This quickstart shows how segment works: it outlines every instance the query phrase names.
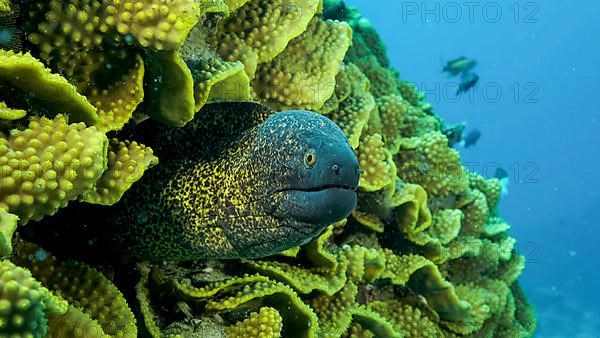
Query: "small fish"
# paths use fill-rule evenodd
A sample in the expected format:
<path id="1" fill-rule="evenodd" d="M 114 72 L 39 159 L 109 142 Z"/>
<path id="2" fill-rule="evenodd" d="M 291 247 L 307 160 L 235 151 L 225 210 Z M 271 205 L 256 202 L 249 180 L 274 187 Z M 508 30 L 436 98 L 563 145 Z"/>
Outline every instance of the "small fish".
<path id="1" fill-rule="evenodd" d="M 17 28 L 16 19 L 19 15 L 19 9 L 16 5 L 12 5 L 12 10 L 6 13 L 0 12 L 0 49 L 11 50 L 15 50 L 17 51 L 21 49 L 21 31 Z"/>
<path id="2" fill-rule="evenodd" d="M 467 74 L 466 74 L 461 77 L 461 81 L 458 88 L 456 92 L 456 96 L 460 95 L 461 93 L 469 91 L 472 88 L 477 84 L 479 80 L 479 76 L 475 73 L 469 73 Z"/>
<path id="3" fill-rule="evenodd" d="M 463 133 L 466 127 L 466 123 L 463 123 L 465 122 L 454 125 L 448 126 L 444 126 L 442 130 L 442 132 L 447 138 L 449 147 L 451 147 L 458 143 L 460 143 L 463 137 Z"/>
<path id="4" fill-rule="evenodd" d="M 481 132 L 477 129 L 472 129 L 467 135 L 462 138 L 461 145 L 465 148 L 467 148 L 476 145 L 481 136 Z"/>
<path id="5" fill-rule="evenodd" d="M 503 179 L 508 177 L 508 175 L 507 171 L 500 167 L 499 166 L 496 170 L 495 176 L 494 177 L 498 179 Z"/>
<path id="6" fill-rule="evenodd" d="M 467 58 L 463 56 L 453 60 L 448 61 L 441 72 L 446 72 L 452 77 L 462 74 L 463 76 L 467 73 L 471 71 L 477 64 L 475 60 Z"/>
<path id="7" fill-rule="evenodd" d="M 509 175 L 508 174 L 506 170 L 500 167 L 498 167 L 494 176 L 496 178 L 500 181 L 501 187 L 501 194 L 504 195 L 508 194 Z"/>

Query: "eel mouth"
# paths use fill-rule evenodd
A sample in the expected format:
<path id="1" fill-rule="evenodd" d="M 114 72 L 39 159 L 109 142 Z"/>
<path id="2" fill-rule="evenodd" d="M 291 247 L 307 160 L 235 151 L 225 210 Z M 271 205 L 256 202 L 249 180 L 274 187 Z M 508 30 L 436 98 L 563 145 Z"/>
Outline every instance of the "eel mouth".
<path id="1" fill-rule="evenodd" d="M 294 188 L 281 190 L 283 197 L 278 206 L 278 214 L 287 216 L 304 223 L 314 224 L 318 225 L 331 224 L 346 218 L 355 209 L 357 202 L 357 186 L 340 184 L 325 184 L 310 188 Z"/>
<path id="2" fill-rule="evenodd" d="M 326 185 L 322 185 L 312 188 L 303 188 L 305 189 L 299 188 L 285 189 L 281 191 L 291 191 L 312 192 L 317 192 L 329 189 L 336 189 L 347 190 L 356 192 L 358 190 L 358 186 L 345 185 L 339 184 L 324 184 Z"/>

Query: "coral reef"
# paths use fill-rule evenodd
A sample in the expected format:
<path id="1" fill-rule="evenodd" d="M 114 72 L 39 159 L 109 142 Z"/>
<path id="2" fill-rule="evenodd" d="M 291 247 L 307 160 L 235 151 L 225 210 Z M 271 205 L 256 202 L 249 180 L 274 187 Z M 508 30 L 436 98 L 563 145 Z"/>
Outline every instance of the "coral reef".
<path id="1" fill-rule="evenodd" d="M 501 193 L 501 182 L 468 172 L 460 163 L 460 155 L 449 146 L 440 121 L 421 93 L 391 68 L 383 44 L 369 20 L 340 0 L 102 0 L 34 1 L 0 0 L 0 30 L 7 21 L 12 40 L 0 44 L 0 257 L 0 336 L 34 337 L 531 337 L 535 330 L 535 314 L 516 281 L 526 264 L 497 209 Z M 185 156 L 186 145 L 209 151 L 207 140 L 238 131 L 236 123 L 251 125 L 237 104 L 230 104 L 221 114 L 204 115 L 210 102 L 256 101 L 278 109 L 311 109 L 329 118 L 342 129 L 363 170 L 358 186 L 358 204 L 351 216 L 328 227 L 311 240 L 268 257 L 230 260 L 208 259 L 184 262 L 158 261 L 172 249 L 162 233 L 139 232 L 140 242 L 159 248 L 149 262 L 118 262 L 109 268 L 80 251 L 63 258 L 23 239 L 33 225 L 43 227 L 59 209 L 81 213 L 85 204 L 100 204 L 108 215 L 129 191 L 151 191 L 161 174 L 176 170 L 163 165 L 169 157 Z M 163 149 L 151 149 L 136 140 L 137 125 L 148 118 L 175 127 L 160 140 Z M 138 210 L 129 209 L 129 226 L 149 207 L 141 197 Z M 198 136 L 187 134 L 202 119 L 212 124 Z M 273 231 L 259 226 L 250 230 L 272 241 Z M 250 203 L 254 194 L 245 190 L 237 199 Z M 88 214 L 79 217 L 83 231 L 87 231 Z M 248 244 L 251 238 L 242 234 L 235 245 Z M 179 257 L 189 257 L 184 245 L 177 247 Z M 63 247 L 70 236 L 58 230 Z M 177 211 L 167 217 L 184 219 Z M 209 233 L 206 240 L 221 243 Z M 217 150 L 237 154 L 235 148 Z M 188 187 L 181 194 L 190 197 Z"/>

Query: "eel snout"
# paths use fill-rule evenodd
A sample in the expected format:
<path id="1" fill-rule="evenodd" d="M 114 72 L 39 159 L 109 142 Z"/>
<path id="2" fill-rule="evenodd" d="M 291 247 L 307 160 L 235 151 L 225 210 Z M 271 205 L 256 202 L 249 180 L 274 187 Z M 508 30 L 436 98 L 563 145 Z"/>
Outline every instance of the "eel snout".
<path id="1" fill-rule="evenodd" d="M 353 151 L 348 146 L 341 147 L 337 146 L 326 150 L 327 156 L 321 156 L 319 165 L 313 169 L 315 174 L 301 187 L 286 190 L 287 197 L 286 208 L 291 217 L 299 221 L 312 224 L 329 224 L 334 223 L 348 216 L 356 206 L 357 200 L 357 188 L 361 171 Z"/>

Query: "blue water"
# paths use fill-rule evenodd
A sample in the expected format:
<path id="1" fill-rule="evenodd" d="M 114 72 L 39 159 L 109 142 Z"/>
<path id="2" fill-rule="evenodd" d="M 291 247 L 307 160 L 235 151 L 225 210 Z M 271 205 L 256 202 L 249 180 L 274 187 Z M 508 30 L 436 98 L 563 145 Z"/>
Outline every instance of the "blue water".
<path id="1" fill-rule="evenodd" d="M 527 257 L 528 265 L 520 280 L 538 313 L 539 325 L 536 337 L 600 337 L 600 254 L 597 243 L 600 239 L 600 227 L 596 218 L 600 203 L 600 109 L 594 98 L 599 97 L 600 61 L 597 35 L 600 31 L 600 3 L 591 1 L 453 2 L 418 1 L 346 0 L 347 4 L 355 6 L 368 18 L 386 42 L 392 66 L 399 70 L 403 79 L 413 81 L 426 93 L 436 112 L 450 124 L 465 121 L 482 132 L 482 137 L 474 148 L 460 149 L 464 164 L 487 176 L 494 175 L 496 165 L 502 166 L 510 175 L 509 194 L 502 199 L 500 207 L 502 215 L 513 227 L 510 233 L 519 240 L 519 251 Z M 463 55 L 477 59 L 478 65 L 475 69 L 481 79 L 474 92 L 455 99 L 456 84 L 441 73 L 441 60 L 446 61 Z"/>

